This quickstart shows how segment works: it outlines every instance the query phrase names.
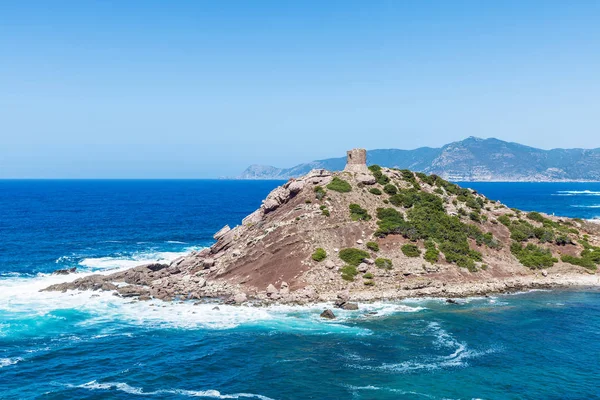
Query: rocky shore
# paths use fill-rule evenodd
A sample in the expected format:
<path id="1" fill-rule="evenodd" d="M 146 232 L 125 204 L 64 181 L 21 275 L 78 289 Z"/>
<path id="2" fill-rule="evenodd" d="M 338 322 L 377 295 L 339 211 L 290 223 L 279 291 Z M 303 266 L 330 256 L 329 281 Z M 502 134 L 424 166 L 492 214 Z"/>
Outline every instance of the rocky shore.
<path id="1" fill-rule="evenodd" d="M 226 225 L 214 235 L 215 242 L 210 248 L 191 253 L 168 264 L 148 264 L 117 272 L 79 277 L 71 273 L 71 281 L 50 286 L 44 290 L 65 292 L 71 290 L 112 291 L 117 296 L 141 300 L 188 301 L 218 300 L 232 304 L 251 302 L 259 304 L 287 303 L 302 304 L 325 301 L 337 302 L 339 307 L 353 307 L 356 301 L 390 300 L 411 297 L 466 297 L 539 288 L 600 286 L 600 281 L 594 262 L 600 253 L 599 226 L 584 221 L 563 219 L 535 213 L 525 214 L 433 176 L 385 168 L 367 170 L 363 151 L 357 150 L 348 153 L 348 166 L 344 172 L 333 173 L 325 170 L 314 170 L 302 178 L 292 179 L 269 194 L 260 207 L 233 229 Z M 56 273 L 63 275 L 74 271 L 64 270 Z"/>

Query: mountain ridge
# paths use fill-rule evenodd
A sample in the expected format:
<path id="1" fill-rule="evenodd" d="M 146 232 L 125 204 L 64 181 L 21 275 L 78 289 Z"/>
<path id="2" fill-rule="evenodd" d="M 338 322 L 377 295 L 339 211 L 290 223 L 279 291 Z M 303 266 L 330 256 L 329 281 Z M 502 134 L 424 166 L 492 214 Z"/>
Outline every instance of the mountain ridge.
<path id="1" fill-rule="evenodd" d="M 412 150 L 396 149 L 374 149 L 367 152 L 367 161 L 369 165 L 376 164 L 391 168 L 409 169 L 415 171 L 438 175 L 443 178 L 456 181 L 553 182 L 578 181 L 600 181 L 600 148 L 591 149 L 575 148 L 568 149 L 558 148 L 546 150 L 493 138 L 484 139 L 471 136 L 463 140 L 449 143 L 439 148 L 421 147 Z M 346 161 L 344 157 L 311 161 L 288 168 L 283 168 L 254 164 L 247 168 L 238 178 L 243 179 L 286 179 L 299 177 L 314 169 L 326 169 L 332 171 L 342 171 Z"/>

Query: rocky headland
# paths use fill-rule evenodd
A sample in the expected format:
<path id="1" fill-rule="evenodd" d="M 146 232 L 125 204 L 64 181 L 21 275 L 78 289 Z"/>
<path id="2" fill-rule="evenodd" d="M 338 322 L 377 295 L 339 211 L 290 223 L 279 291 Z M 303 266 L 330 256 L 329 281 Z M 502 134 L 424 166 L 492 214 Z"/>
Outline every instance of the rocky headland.
<path id="1" fill-rule="evenodd" d="M 114 295 L 142 300 L 189 301 L 217 300 L 237 304 L 252 302 L 259 304 L 284 303 L 302 304 L 320 301 L 335 301 L 340 308 L 355 309 L 355 301 L 386 300 L 427 296 L 449 298 L 537 288 L 600 285 L 597 267 L 600 262 L 600 226 L 582 221 L 511 209 L 472 190 L 460 187 L 437 176 L 403 170 L 366 165 L 366 151 L 358 149 L 348 152 L 346 169 L 340 173 L 317 169 L 300 178 L 290 180 L 270 193 L 259 208 L 231 230 L 227 225 L 214 235 L 215 242 L 210 248 L 191 253 L 168 264 L 144 265 L 106 275 L 90 275 L 43 289 L 49 291 L 88 290 L 114 291 Z"/>

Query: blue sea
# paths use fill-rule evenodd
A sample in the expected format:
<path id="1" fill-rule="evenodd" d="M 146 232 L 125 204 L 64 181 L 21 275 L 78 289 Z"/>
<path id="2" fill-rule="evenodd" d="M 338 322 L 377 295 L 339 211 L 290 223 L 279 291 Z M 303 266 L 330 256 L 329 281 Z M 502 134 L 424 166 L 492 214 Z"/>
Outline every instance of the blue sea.
<path id="1" fill-rule="evenodd" d="M 275 306 L 267 308 L 220 306 L 219 312 L 209 305 L 186 303 L 134 302 L 104 293 L 46 293 L 37 290 L 68 278 L 49 275 L 55 269 L 77 267 L 79 276 L 133 266 L 150 261 L 169 261 L 192 250 L 211 245 L 213 233 L 226 224 L 233 226 L 260 205 L 267 193 L 282 182 L 272 181 L 0 181 L 0 399 L 9 399 L 383 399 L 600 399 L 598 376 L 600 356 L 600 293 L 593 290 L 567 291 L 539 291 L 461 300 L 459 305 L 448 304 L 442 299 L 421 299 L 363 304 L 358 312 L 338 311 L 336 321 L 324 321 L 317 316 L 326 304 L 307 307 Z M 587 219 L 600 217 L 600 183 L 466 183 L 469 187 L 513 207 Z"/>

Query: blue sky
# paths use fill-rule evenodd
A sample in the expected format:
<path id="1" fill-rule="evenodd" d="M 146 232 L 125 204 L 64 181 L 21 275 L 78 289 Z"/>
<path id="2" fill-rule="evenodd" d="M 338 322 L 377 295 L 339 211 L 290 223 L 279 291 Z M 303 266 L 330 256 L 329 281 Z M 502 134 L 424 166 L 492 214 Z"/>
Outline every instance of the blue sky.
<path id="1" fill-rule="evenodd" d="M 600 1 L 296 1 L 24 1 L 0 2 L 0 178 L 195 178 L 238 175 L 248 164 L 257 163 L 284 167 L 311 160 L 343 155 L 346 148 L 409 148 L 440 145 L 469 136 L 494 137 L 543 148 L 564 147 L 600 147 Z"/>

